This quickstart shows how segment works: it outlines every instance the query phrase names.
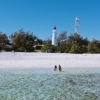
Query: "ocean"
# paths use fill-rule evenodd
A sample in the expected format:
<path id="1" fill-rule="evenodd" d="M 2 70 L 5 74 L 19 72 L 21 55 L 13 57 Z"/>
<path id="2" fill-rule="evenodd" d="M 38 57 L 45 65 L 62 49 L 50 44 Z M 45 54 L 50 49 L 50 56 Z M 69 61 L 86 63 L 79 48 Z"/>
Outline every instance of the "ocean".
<path id="1" fill-rule="evenodd" d="M 63 71 L 59 72 L 59 70 L 55 71 L 54 70 L 50 68 L 30 69 L 4 69 L 0 70 L 0 100 L 100 100 L 100 68 L 95 68 L 66 68 L 61 70 Z"/>

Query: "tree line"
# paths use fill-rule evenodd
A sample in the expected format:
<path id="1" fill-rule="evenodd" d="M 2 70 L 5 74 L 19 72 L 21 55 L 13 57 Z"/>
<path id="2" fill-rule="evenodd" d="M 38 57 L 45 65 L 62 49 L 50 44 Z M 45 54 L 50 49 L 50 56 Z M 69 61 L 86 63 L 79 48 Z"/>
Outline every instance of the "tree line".
<path id="1" fill-rule="evenodd" d="M 4 45 L 8 45 L 12 46 L 12 50 L 16 51 L 17 52 L 32 52 L 36 51 L 34 49 L 34 45 L 39 45 L 37 44 L 44 45 L 41 49 L 41 52 L 52 52 L 69 53 L 100 53 L 100 41 L 95 39 L 94 39 L 90 41 L 89 42 L 88 38 L 84 38 L 77 33 L 69 34 L 71 35 L 67 36 L 67 32 L 65 31 L 61 32 L 58 37 L 57 42 L 58 45 L 57 46 L 53 46 L 51 43 L 51 39 L 44 40 L 40 39 L 32 33 L 30 32 L 26 32 L 22 29 L 18 30 L 20 31 L 15 32 L 8 37 L 7 35 L 1 32 L 0 33 L 0 51 L 4 49 Z"/>
<path id="2" fill-rule="evenodd" d="M 90 41 L 89 42 L 88 38 L 84 38 L 77 33 L 69 34 L 71 35 L 67 36 L 67 32 L 65 30 L 64 32 L 60 33 L 58 37 L 58 41 L 57 39 L 58 43 L 58 45 L 56 46 L 52 46 L 50 40 L 49 40 L 48 44 L 45 45 L 42 49 L 43 52 L 47 51 L 48 52 L 53 52 L 68 53 L 100 53 L 100 41 L 95 39 L 94 39 Z"/>
<path id="3" fill-rule="evenodd" d="M 12 50 L 16 51 L 17 52 L 33 52 L 34 51 L 34 47 L 32 47 L 38 43 L 42 44 L 42 40 L 37 37 L 38 36 L 32 35 L 34 34 L 30 32 L 26 32 L 22 29 L 18 30 L 20 31 L 15 32 L 8 37 L 7 36 L 7 35 L 1 32 L 0 33 L 0 50 L 3 50 L 4 49 L 4 45 L 11 45 L 12 46 Z"/>

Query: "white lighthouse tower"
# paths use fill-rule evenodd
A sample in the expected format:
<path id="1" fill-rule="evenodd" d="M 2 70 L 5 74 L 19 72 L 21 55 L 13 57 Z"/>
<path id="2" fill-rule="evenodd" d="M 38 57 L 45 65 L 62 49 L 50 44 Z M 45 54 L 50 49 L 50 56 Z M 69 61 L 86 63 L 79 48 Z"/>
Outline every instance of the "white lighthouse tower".
<path id="1" fill-rule="evenodd" d="M 79 34 L 80 22 L 80 21 L 76 16 L 75 21 L 75 33 Z"/>
<path id="2" fill-rule="evenodd" d="M 52 31 L 52 45 L 57 46 L 57 38 L 56 27 L 54 27 Z"/>

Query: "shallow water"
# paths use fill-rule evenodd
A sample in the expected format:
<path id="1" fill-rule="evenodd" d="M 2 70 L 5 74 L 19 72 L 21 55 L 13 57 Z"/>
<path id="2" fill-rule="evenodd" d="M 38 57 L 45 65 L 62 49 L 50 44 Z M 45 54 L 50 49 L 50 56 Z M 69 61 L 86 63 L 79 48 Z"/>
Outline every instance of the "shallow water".
<path id="1" fill-rule="evenodd" d="M 0 100 L 100 100 L 100 69 L 98 68 L 71 68 L 63 69 L 63 71 L 61 72 L 57 71 L 55 72 L 51 69 L 45 69 L 41 68 L 43 69 L 32 69 L 14 70 L 8 69 L 10 70 L 0 70 Z"/>

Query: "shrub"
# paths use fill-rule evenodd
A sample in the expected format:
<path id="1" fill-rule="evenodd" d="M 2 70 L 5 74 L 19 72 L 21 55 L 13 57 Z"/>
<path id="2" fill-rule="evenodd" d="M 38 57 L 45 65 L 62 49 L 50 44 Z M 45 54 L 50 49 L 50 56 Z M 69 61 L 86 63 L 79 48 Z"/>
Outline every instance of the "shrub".
<path id="1" fill-rule="evenodd" d="M 25 52 L 27 50 L 23 47 L 21 47 L 16 50 L 19 52 Z"/>

